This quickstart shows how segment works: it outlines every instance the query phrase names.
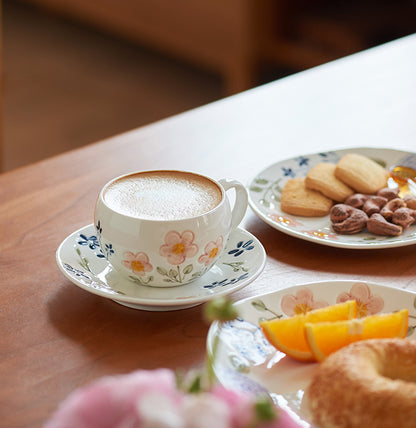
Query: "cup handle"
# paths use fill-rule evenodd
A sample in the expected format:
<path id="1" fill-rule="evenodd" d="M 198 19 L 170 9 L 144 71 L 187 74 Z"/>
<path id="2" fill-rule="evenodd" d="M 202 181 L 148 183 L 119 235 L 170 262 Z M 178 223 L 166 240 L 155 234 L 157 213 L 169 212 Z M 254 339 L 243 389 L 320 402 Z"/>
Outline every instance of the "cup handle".
<path id="1" fill-rule="evenodd" d="M 239 225 L 243 218 L 246 212 L 248 204 L 248 194 L 246 189 L 244 185 L 238 181 L 234 180 L 226 179 L 222 179 L 218 181 L 223 187 L 225 191 L 234 188 L 236 193 L 236 196 L 234 206 L 232 210 L 231 230 L 235 228 Z"/>

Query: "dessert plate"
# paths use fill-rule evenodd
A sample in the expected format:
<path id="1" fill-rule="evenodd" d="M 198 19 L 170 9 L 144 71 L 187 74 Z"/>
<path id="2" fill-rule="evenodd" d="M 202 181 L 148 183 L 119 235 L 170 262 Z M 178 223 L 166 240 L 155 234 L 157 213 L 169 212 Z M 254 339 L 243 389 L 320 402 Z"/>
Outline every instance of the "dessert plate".
<path id="1" fill-rule="evenodd" d="M 244 287 L 254 280 L 264 268 L 266 257 L 265 251 L 261 243 L 250 233 L 240 228 L 235 229 L 231 234 L 223 254 L 212 268 L 201 277 L 188 284 L 174 287 L 162 288 L 146 286 L 126 279 L 117 273 L 109 264 L 101 250 L 93 223 L 74 232 L 63 241 L 57 250 L 56 257 L 58 266 L 65 276 L 75 284 L 87 291 L 113 300 L 118 303 L 132 308 L 153 311 L 164 311 L 182 309 L 198 305 L 218 296 L 227 295 Z"/>
<path id="2" fill-rule="evenodd" d="M 306 389 L 317 367 L 318 363 L 299 362 L 278 351 L 267 342 L 259 327 L 260 320 L 292 316 L 297 309 L 307 306 L 312 309 L 351 299 L 357 300 L 360 315 L 389 312 L 405 308 L 409 310 L 408 338 L 416 341 L 416 293 L 408 291 L 367 282 L 346 280 L 309 283 L 284 289 L 237 302 L 235 306 L 240 318 L 222 325 L 216 322 L 211 325 L 207 338 L 207 348 L 211 353 L 215 342 L 217 349 L 217 356 L 214 363 L 214 370 L 219 382 L 226 387 L 240 390 L 250 393 L 268 392 L 276 403 L 284 408 L 306 427 L 310 427 Z"/>
<path id="3" fill-rule="evenodd" d="M 256 175 L 250 182 L 248 186 L 249 194 L 249 203 L 254 212 L 263 220 L 273 227 L 289 235 L 302 239 L 329 246 L 356 249 L 388 248 L 416 244 L 416 226 L 411 226 L 398 237 L 376 236 L 365 231 L 352 235 L 341 235 L 333 232 L 328 215 L 323 217 L 304 217 L 291 215 L 283 212 L 280 207 L 280 195 L 285 184 L 290 178 L 299 177 L 304 177 L 313 166 L 321 162 L 329 162 L 336 163 L 347 153 L 357 153 L 367 156 L 376 161 L 387 169 L 395 165 L 409 166 L 416 169 L 416 153 L 410 153 L 402 151 L 387 149 L 361 148 L 347 149 L 301 156 L 278 162 L 268 167 Z"/>

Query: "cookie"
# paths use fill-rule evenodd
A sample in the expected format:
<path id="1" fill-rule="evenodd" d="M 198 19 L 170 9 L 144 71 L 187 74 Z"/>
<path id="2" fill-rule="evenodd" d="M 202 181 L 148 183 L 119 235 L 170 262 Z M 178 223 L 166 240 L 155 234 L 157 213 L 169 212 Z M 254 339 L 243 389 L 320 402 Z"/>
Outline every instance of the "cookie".
<path id="1" fill-rule="evenodd" d="M 340 161 L 336 164 L 335 173 L 335 177 L 336 177 L 354 190 L 359 193 L 373 194 L 382 188 L 387 186 L 388 173 L 384 168 L 374 161 L 365 156 L 354 153 L 349 153 L 342 157 Z"/>
<path id="2" fill-rule="evenodd" d="M 308 217 L 320 217 L 328 214 L 333 204 L 333 201 L 317 191 L 306 188 L 304 178 L 297 178 L 289 179 L 282 190 L 280 203 L 282 211 L 290 214 Z"/>
<path id="3" fill-rule="evenodd" d="M 331 163 L 319 163 L 312 168 L 305 177 L 305 186 L 309 189 L 315 190 L 320 192 L 332 200 L 339 202 L 343 202 L 348 197 L 354 194 L 354 190 L 338 179 L 334 174 L 336 165 Z"/>

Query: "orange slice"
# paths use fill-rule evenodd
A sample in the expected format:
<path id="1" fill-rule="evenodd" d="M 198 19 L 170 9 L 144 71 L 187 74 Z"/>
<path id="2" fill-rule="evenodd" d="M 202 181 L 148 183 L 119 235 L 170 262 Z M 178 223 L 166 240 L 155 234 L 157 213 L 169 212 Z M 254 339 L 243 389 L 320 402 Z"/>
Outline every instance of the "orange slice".
<path id="1" fill-rule="evenodd" d="M 404 309 L 397 312 L 392 313 L 372 315 L 362 318 L 344 321 L 312 323 L 305 323 L 305 329 L 306 339 L 310 349 L 317 361 L 322 361 L 329 355 L 342 347 L 356 341 L 374 338 L 405 338 L 408 328 L 408 310 Z"/>
<path id="2" fill-rule="evenodd" d="M 274 319 L 260 322 L 260 326 L 266 338 L 275 348 L 298 360 L 305 361 L 314 361 L 315 359 L 310 349 L 305 337 L 305 324 L 329 321 L 347 320 L 356 317 L 357 308 L 356 301 L 352 300 L 346 302 L 318 309 L 302 314 L 287 318 Z"/>

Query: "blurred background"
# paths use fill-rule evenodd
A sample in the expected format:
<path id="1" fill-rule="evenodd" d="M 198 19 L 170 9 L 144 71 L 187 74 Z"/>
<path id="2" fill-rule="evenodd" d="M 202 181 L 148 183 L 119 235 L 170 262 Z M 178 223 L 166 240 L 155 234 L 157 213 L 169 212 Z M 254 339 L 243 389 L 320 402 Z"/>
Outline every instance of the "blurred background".
<path id="1" fill-rule="evenodd" d="M 191 109 L 315 66 L 416 32 L 416 0 L 332 0 L 22 0 L 2 0 L 2 170 L 7 171 Z"/>

